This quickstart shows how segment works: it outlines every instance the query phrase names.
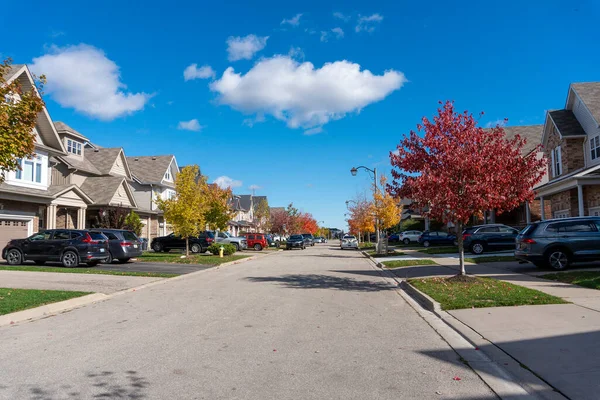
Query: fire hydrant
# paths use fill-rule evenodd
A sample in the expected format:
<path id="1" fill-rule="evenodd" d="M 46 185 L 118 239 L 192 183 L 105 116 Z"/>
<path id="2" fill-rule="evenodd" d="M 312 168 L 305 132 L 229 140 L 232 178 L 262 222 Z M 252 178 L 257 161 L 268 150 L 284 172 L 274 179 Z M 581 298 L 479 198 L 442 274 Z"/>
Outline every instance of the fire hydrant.
<path id="1" fill-rule="evenodd" d="M 222 258 L 223 258 L 224 252 L 224 248 L 222 245 L 219 249 L 219 257 Z"/>

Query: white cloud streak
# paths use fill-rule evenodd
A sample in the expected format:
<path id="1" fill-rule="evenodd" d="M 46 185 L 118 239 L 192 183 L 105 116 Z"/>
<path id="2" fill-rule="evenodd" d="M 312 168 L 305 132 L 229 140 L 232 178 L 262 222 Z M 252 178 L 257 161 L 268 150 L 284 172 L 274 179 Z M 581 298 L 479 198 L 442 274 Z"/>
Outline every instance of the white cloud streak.
<path id="1" fill-rule="evenodd" d="M 281 25 L 285 25 L 287 24 L 293 26 L 298 26 L 300 23 L 300 18 L 301 18 L 303 14 L 302 13 L 298 13 L 293 17 L 289 19 L 284 19 L 281 21 Z"/>
<path id="2" fill-rule="evenodd" d="M 348 15 L 346 15 L 340 12 L 334 12 L 333 14 L 334 18 L 335 18 L 339 19 L 345 22 L 347 22 L 352 18 Z"/>
<path id="3" fill-rule="evenodd" d="M 216 80 L 209 85 L 210 89 L 218 94 L 217 101 L 246 114 L 268 114 L 286 123 L 289 127 L 309 129 L 324 125 L 330 121 L 343 118 L 347 113 L 358 112 L 368 105 L 382 100 L 392 92 L 399 89 L 406 81 L 404 74 L 394 70 L 385 71 L 382 75 L 375 75 L 368 70 L 361 70 L 361 65 L 344 60 L 325 64 L 319 69 L 309 62 L 300 63 L 288 56 L 280 55 L 258 61 L 246 74 L 236 73 L 232 67 L 227 68 L 220 79 Z"/>
<path id="4" fill-rule="evenodd" d="M 243 185 L 242 181 L 236 180 L 233 179 L 227 176 L 220 176 L 214 180 L 213 183 L 217 184 L 219 187 L 223 189 L 240 187 Z"/>
<path id="5" fill-rule="evenodd" d="M 269 36 L 261 37 L 251 34 L 244 37 L 229 37 L 227 41 L 228 48 L 227 49 L 229 61 L 235 61 L 243 59 L 251 60 L 254 55 L 265 47 Z"/>
<path id="6" fill-rule="evenodd" d="M 304 131 L 304 135 L 308 135 L 307 136 L 318 134 L 323 132 L 323 128 L 319 126 L 319 127 L 312 128 Z"/>
<path id="7" fill-rule="evenodd" d="M 499 119 L 497 120 L 488 122 L 487 124 L 486 122 L 485 128 L 490 128 L 498 126 L 504 127 L 506 125 L 506 121 L 503 119 Z"/>
<path id="8" fill-rule="evenodd" d="M 358 22 L 355 28 L 356 32 L 366 31 L 367 32 L 373 32 L 377 24 L 378 24 L 383 20 L 383 16 L 377 13 L 367 16 L 363 16 L 359 15 Z"/>
<path id="9" fill-rule="evenodd" d="M 191 131 L 198 132 L 204 127 L 200 125 L 198 120 L 197 119 L 193 119 L 189 121 L 180 121 L 178 125 L 178 129 L 181 130 L 186 130 Z"/>
<path id="10" fill-rule="evenodd" d="M 197 79 L 214 79 L 216 75 L 215 71 L 210 66 L 206 65 L 199 68 L 198 69 L 197 64 L 194 63 L 185 68 L 184 73 L 184 80 L 187 81 Z"/>
<path id="11" fill-rule="evenodd" d="M 344 37 L 344 32 L 342 28 L 338 27 L 332 29 L 331 30 L 335 35 L 337 39 L 340 39 Z"/>
<path id="12" fill-rule="evenodd" d="M 72 46 L 62 47 L 52 46 L 48 53 L 34 59 L 30 67 L 33 73 L 37 75 L 45 74 L 47 78 L 46 92 L 59 104 L 64 107 L 73 108 L 77 111 L 94 118 L 107 121 L 142 110 L 152 95 L 145 93 L 133 93 L 125 91 L 126 85 L 122 82 L 118 65 L 113 61 L 107 58 L 102 50 L 86 44 L 80 44 Z"/>

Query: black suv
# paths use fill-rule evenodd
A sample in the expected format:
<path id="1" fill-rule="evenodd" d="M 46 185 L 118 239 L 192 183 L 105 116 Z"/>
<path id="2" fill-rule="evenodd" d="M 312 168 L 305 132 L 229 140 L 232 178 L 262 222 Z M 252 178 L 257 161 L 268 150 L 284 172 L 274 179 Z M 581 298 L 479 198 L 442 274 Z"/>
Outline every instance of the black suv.
<path id="1" fill-rule="evenodd" d="M 137 257 L 142 255 L 142 243 L 134 232 L 127 230 L 113 229 L 95 228 L 89 231 L 103 233 L 108 238 L 109 244 L 109 250 L 106 259 L 102 262 L 109 264 L 113 262 L 113 260 L 117 260 L 121 263 L 126 263 L 132 258 Z"/>
<path id="2" fill-rule="evenodd" d="M 84 263 L 91 267 L 96 266 L 101 260 L 106 259 L 108 250 L 108 238 L 101 233 L 84 230 L 57 229 L 41 231 L 25 239 L 16 239 L 9 242 L 2 252 L 2 258 L 6 260 L 9 265 L 18 265 L 25 261 L 30 260 L 41 266 L 48 261 L 59 261 L 66 267 L 77 267 L 80 263 Z"/>
<path id="3" fill-rule="evenodd" d="M 466 228 L 463 232 L 463 238 L 464 248 L 474 254 L 480 254 L 490 250 L 513 249 L 515 244 L 515 240 L 519 232 L 518 230 L 508 226 L 500 224 L 485 224 Z"/>
<path id="4" fill-rule="evenodd" d="M 186 245 L 186 241 L 184 237 L 178 236 L 173 233 L 166 236 L 154 238 L 151 243 L 151 248 L 156 252 L 167 252 L 173 249 L 185 249 Z M 213 233 L 209 231 L 205 231 L 200 233 L 198 237 L 189 237 L 189 248 L 192 253 L 205 253 L 210 245 L 214 243 L 215 238 Z"/>
<path id="5" fill-rule="evenodd" d="M 600 217 L 579 217 L 575 218 L 553 219 L 531 223 L 517 236 L 515 255 L 518 260 L 531 262 L 539 267 L 551 267 L 557 270 L 567 269 L 572 262 L 595 261 L 600 260 Z"/>

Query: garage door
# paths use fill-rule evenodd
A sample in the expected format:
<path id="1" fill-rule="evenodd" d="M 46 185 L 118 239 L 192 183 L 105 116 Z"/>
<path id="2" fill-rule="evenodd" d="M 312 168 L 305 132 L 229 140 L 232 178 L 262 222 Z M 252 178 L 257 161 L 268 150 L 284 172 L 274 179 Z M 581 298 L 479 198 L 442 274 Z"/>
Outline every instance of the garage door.
<path id="1" fill-rule="evenodd" d="M 6 219 L 0 219 L 0 252 L 5 246 L 9 240 L 13 239 L 26 238 L 28 235 L 27 221 Z"/>

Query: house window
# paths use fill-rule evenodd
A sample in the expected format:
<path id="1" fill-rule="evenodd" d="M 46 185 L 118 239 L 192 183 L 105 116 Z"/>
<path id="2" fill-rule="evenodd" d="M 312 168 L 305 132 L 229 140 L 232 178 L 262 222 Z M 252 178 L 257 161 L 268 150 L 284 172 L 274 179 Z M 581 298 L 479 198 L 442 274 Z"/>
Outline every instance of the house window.
<path id="1" fill-rule="evenodd" d="M 597 158 L 600 158 L 600 136 L 594 136 L 590 141 L 591 159 L 594 160 Z"/>
<path id="2" fill-rule="evenodd" d="M 165 174 L 164 179 L 168 181 L 172 181 L 170 170 L 168 169 Z"/>
<path id="3" fill-rule="evenodd" d="M 562 171 L 561 152 L 561 148 L 562 147 L 558 146 L 552 151 L 551 155 L 552 167 L 552 171 L 553 177 L 555 177 L 561 175 Z"/>
<path id="4" fill-rule="evenodd" d="M 81 155 L 82 147 L 81 143 L 79 142 L 74 141 L 70 139 L 67 139 L 67 149 L 68 153 L 69 153 L 77 155 Z"/>
<path id="5" fill-rule="evenodd" d="M 18 159 L 17 162 L 21 168 L 15 171 L 15 178 L 26 182 L 41 183 L 42 181 L 42 158 L 39 156 L 34 156 L 34 159 Z"/>
<path id="6" fill-rule="evenodd" d="M 173 190 L 167 190 L 166 193 L 166 198 L 170 200 L 171 199 L 175 198 L 176 192 Z"/>

